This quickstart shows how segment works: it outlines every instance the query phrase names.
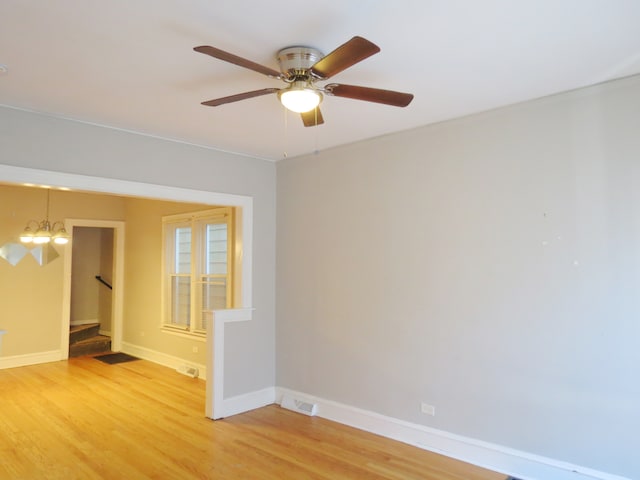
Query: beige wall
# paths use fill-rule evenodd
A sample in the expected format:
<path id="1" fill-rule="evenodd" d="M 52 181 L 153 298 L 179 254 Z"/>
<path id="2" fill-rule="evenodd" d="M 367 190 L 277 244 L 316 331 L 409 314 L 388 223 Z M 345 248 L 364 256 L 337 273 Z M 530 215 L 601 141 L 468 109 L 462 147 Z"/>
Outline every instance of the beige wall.
<path id="1" fill-rule="evenodd" d="M 153 201 L 138 199 L 128 199 L 126 204 L 125 265 L 125 284 L 123 341 L 148 349 L 177 357 L 193 363 L 206 364 L 205 350 L 205 342 L 160 331 L 161 319 L 161 294 L 162 216 L 166 215 L 198 211 L 212 208 L 211 206 L 194 204 Z M 194 346 L 198 351 L 194 352 Z"/>

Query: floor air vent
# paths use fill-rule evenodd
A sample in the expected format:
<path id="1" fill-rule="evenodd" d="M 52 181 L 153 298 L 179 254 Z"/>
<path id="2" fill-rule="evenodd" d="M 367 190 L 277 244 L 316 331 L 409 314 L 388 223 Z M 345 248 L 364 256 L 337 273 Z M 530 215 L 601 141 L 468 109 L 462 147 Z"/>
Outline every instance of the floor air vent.
<path id="1" fill-rule="evenodd" d="M 281 407 L 300 413 L 310 416 L 315 416 L 317 412 L 317 404 L 311 403 L 296 399 L 289 395 L 285 394 L 282 399 Z"/>
<path id="2" fill-rule="evenodd" d="M 197 368 L 188 366 L 186 365 L 180 365 L 176 370 L 177 372 L 190 377 L 193 378 L 197 378 L 199 374 L 199 372 Z"/>

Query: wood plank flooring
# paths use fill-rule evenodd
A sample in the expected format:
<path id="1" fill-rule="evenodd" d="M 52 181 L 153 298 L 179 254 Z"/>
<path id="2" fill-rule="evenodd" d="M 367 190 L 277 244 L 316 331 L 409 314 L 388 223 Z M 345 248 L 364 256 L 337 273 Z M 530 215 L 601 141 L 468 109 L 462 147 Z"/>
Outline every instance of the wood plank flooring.
<path id="1" fill-rule="evenodd" d="M 143 360 L 110 366 L 88 356 L 62 362 L 0 370 L 0 478 L 4 480 L 62 479 L 66 480 L 119 479 L 188 480 L 192 479 L 321 480 L 352 479 L 383 480 L 505 480 L 505 476 L 319 418 L 305 416 L 272 406 L 214 422 L 204 417 L 204 381 L 177 374 L 172 370 Z"/>

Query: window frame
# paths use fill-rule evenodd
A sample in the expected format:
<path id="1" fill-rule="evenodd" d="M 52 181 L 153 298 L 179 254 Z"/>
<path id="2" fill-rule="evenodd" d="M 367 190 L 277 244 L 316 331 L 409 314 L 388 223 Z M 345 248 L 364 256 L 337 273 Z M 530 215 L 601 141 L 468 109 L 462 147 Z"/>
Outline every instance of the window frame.
<path id="1" fill-rule="evenodd" d="M 162 216 L 162 260 L 161 331 L 205 340 L 206 336 L 206 326 L 204 316 L 208 310 L 201 309 L 202 295 L 200 290 L 206 282 L 203 277 L 215 276 L 226 280 L 226 309 L 233 309 L 238 299 L 236 293 L 240 258 L 237 254 L 237 244 L 234 207 L 219 207 L 211 209 L 188 213 Z M 226 224 L 227 228 L 226 274 L 207 274 L 203 264 L 206 258 L 206 228 L 207 224 Z M 189 318 L 186 325 L 173 322 L 173 301 L 172 279 L 187 274 L 189 278 Z M 176 230 L 183 227 L 191 227 L 190 270 L 188 274 L 176 273 Z"/>

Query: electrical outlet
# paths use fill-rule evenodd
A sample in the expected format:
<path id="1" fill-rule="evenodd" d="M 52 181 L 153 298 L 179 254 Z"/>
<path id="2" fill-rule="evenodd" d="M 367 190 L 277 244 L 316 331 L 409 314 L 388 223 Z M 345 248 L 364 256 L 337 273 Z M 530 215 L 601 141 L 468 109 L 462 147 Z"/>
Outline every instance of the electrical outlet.
<path id="1" fill-rule="evenodd" d="M 198 353 L 199 349 L 198 351 L 198 346 L 193 346 L 192 350 L 194 354 L 195 353 Z"/>
<path id="2" fill-rule="evenodd" d="M 435 416 L 435 406 L 422 402 L 421 405 L 421 412 L 426 415 Z"/>

